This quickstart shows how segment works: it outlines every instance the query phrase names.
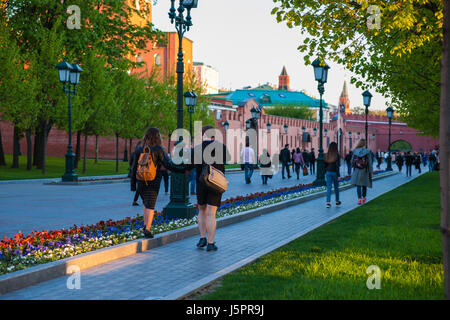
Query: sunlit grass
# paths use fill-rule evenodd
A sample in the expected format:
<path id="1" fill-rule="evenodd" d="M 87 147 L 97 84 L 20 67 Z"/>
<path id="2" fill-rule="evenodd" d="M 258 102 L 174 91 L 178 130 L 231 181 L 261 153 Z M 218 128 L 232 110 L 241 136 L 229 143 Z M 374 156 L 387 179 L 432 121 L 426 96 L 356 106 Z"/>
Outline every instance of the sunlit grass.
<path id="1" fill-rule="evenodd" d="M 5 158 L 7 165 L 5 166 L 0 166 L 0 180 L 31 179 L 56 178 L 61 178 L 65 171 L 65 158 L 47 157 L 46 164 L 46 173 L 44 176 L 41 171 L 33 167 L 31 171 L 26 170 L 26 154 L 19 157 L 19 168 L 15 169 L 11 169 L 12 161 L 12 155 L 6 154 Z M 115 161 L 107 160 L 99 160 L 97 164 L 95 164 L 93 159 L 87 159 L 86 174 L 82 173 L 83 162 L 81 159 L 78 164 L 78 169 L 75 170 L 79 177 L 88 176 L 98 176 L 120 174 L 127 174 L 129 166 L 128 162 L 119 161 L 119 172 L 115 172 L 116 166 Z"/>
<path id="2" fill-rule="evenodd" d="M 441 234 L 439 230 L 440 216 L 439 173 L 428 173 L 413 181 L 392 191 L 324 226 L 259 259 L 254 263 L 224 277 L 221 286 L 213 292 L 201 298 L 205 299 L 444 299 Z M 369 290 L 366 285 L 369 275 L 366 268 L 376 264 L 381 270 L 381 289 Z"/>

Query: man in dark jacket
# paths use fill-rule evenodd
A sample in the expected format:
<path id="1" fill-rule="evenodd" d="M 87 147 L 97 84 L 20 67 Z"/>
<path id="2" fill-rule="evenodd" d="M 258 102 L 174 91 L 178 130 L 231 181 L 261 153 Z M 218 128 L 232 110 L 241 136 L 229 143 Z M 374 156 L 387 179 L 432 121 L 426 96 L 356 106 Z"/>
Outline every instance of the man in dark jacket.
<path id="1" fill-rule="evenodd" d="M 309 157 L 310 169 L 312 174 L 315 174 L 315 165 L 316 159 L 315 155 L 314 148 L 312 148 L 310 154 L 309 152 Z"/>
<path id="2" fill-rule="evenodd" d="M 304 165 L 307 167 L 309 167 L 309 154 L 305 148 L 304 151 L 303 150 L 302 154 L 304 161 Z"/>
<path id="3" fill-rule="evenodd" d="M 351 150 L 345 157 L 345 163 L 346 161 L 348 171 L 348 175 L 351 175 L 352 165 L 351 160 L 352 162 L 353 153 Z"/>
<path id="4" fill-rule="evenodd" d="M 286 168 L 288 178 L 291 178 L 289 167 L 289 163 L 291 159 L 291 155 L 289 149 L 289 144 L 286 144 L 284 149 L 281 150 L 279 158 L 280 158 L 280 162 L 282 163 L 282 179 L 285 179 L 284 172 Z"/>

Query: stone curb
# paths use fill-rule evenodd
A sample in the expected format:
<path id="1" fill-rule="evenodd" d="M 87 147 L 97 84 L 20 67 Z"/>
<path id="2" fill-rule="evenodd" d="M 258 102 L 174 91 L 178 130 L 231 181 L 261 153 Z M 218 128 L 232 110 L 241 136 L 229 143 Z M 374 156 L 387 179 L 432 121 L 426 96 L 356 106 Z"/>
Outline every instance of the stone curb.
<path id="1" fill-rule="evenodd" d="M 129 256 L 144 251 L 200 234 L 197 225 L 193 225 L 155 235 L 154 239 L 140 239 L 93 251 L 60 260 L 39 265 L 0 276 L 0 295 L 27 287 L 59 277 L 69 274 L 69 267 L 75 266 L 81 270 L 86 269 Z M 217 228 L 223 227 L 295 205 L 324 196 L 327 191 L 322 191 L 314 194 L 276 203 L 229 216 L 217 219 Z M 386 174 L 380 177 L 374 177 L 374 181 L 397 174 L 397 171 L 390 174 Z M 342 191 L 352 188 L 354 186 L 349 184 L 339 188 Z"/>
<path id="2" fill-rule="evenodd" d="M 123 182 L 129 182 L 129 178 L 125 175 L 113 175 L 109 176 L 102 176 L 82 177 L 76 182 L 61 182 L 59 178 L 30 179 L 14 180 L 0 180 L 0 185 L 5 184 L 12 184 L 35 183 L 41 183 L 45 185 L 78 185 L 101 184 L 105 184 Z M 231 169 L 226 169 L 226 174 L 232 174 L 239 173 L 244 171 L 239 168 L 233 168 Z M 85 179 L 94 179 L 90 181 L 85 181 Z M 108 177 L 113 178 L 115 179 L 108 179 Z M 99 180 L 103 178 L 105 180 Z"/>

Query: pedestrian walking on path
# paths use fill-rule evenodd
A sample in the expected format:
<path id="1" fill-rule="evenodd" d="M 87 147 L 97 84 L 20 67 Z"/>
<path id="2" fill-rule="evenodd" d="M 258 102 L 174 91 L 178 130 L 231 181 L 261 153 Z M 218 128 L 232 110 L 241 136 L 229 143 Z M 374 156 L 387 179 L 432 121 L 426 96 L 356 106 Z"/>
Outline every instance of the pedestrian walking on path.
<path id="1" fill-rule="evenodd" d="M 404 155 L 401 153 L 399 153 L 396 157 L 396 163 L 398 167 L 399 172 L 402 172 L 402 168 L 404 163 Z"/>
<path id="2" fill-rule="evenodd" d="M 138 190 L 145 206 L 143 214 L 144 218 L 144 236 L 147 238 L 154 238 L 151 229 L 154 213 L 154 209 L 160 187 L 162 177 L 161 168 L 163 166 L 171 171 L 183 173 L 187 168 L 184 166 L 177 166 L 168 158 L 166 153 L 161 144 L 162 144 L 159 129 L 153 127 L 148 129 L 143 139 L 143 147 L 135 151 L 131 177 L 131 190 L 134 191 Z M 147 176 L 143 178 L 144 172 L 148 173 L 149 180 L 147 180 Z"/>
<path id="3" fill-rule="evenodd" d="M 310 153 L 309 154 L 310 170 L 311 174 L 315 174 L 315 165 L 316 159 L 315 155 L 314 148 L 312 148 Z"/>
<path id="4" fill-rule="evenodd" d="M 251 182 L 251 178 L 253 174 L 254 170 L 255 158 L 255 154 L 254 150 L 250 147 L 249 139 L 246 139 L 246 144 L 245 148 L 242 149 L 241 154 L 241 161 L 244 165 L 245 175 L 246 184 L 250 184 Z"/>
<path id="5" fill-rule="evenodd" d="M 415 153 L 414 158 L 414 163 L 415 167 L 419 174 L 421 173 L 421 157 L 419 153 Z"/>
<path id="6" fill-rule="evenodd" d="M 305 148 L 302 153 L 303 159 L 305 163 L 305 166 L 308 167 L 309 167 L 309 154 Z"/>
<path id="7" fill-rule="evenodd" d="M 263 185 L 267 185 L 268 179 L 272 177 L 273 173 L 271 169 L 271 162 L 270 155 L 267 150 L 268 149 L 263 149 L 262 154 L 260 157 L 260 167 L 261 167 L 260 171 L 262 179 L 262 183 Z"/>
<path id="8" fill-rule="evenodd" d="M 356 185 L 358 201 L 358 205 L 366 203 L 367 187 L 372 188 L 373 166 L 373 161 L 371 155 L 371 151 L 368 149 L 366 149 L 366 143 L 365 139 L 361 139 L 358 143 L 353 153 L 352 161 L 353 171 L 350 183 Z"/>
<path id="9" fill-rule="evenodd" d="M 163 179 L 165 193 L 167 196 L 169 189 L 169 174 L 168 170 L 163 166 L 165 165 L 161 165 L 160 171 L 161 169 L 161 175 Z"/>
<path id="10" fill-rule="evenodd" d="M 289 144 L 286 144 L 284 148 L 281 151 L 279 156 L 281 164 L 282 164 L 282 179 L 285 179 L 285 170 L 286 170 L 288 178 L 291 178 L 289 167 L 289 163 L 291 159 L 291 155 L 289 149 Z"/>
<path id="11" fill-rule="evenodd" d="M 299 180 L 300 167 L 302 169 L 305 164 L 300 148 L 297 148 L 295 153 L 293 155 L 293 162 L 295 167 L 295 171 L 297 176 L 297 180 Z"/>
<path id="12" fill-rule="evenodd" d="M 375 157 L 377 161 L 377 167 L 379 170 L 382 162 L 383 155 L 381 151 L 380 150 L 379 148 L 376 153 L 376 156 Z"/>
<path id="13" fill-rule="evenodd" d="M 349 175 L 351 175 L 352 171 L 352 159 L 353 153 L 351 150 L 345 157 L 345 159 L 344 159 L 347 165 L 348 176 Z"/>
<path id="14" fill-rule="evenodd" d="M 142 151 L 142 147 L 141 146 L 142 142 L 139 140 L 137 143 L 135 150 L 135 152 L 131 153 L 130 158 L 129 164 L 130 166 L 129 171 L 128 178 L 131 178 L 132 173 L 132 169 L 134 161 L 136 150 L 140 149 L 140 151 L 138 151 L 139 155 Z M 133 206 L 137 206 L 139 205 L 137 201 L 139 197 L 139 191 L 136 187 L 134 198 L 132 204 Z"/>
<path id="15" fill-rule="evenodd" d="M 329 146 L 327 154 L 325 155 L 325 159 L 324 163 L 325 167 L 325 176 L 327 188 L 326 200 L 327 202 L 327 208 L 331 208 L 331 190 L 334 185 L 334 189 L 336 201 L 336 206 L 338 206 L 342 203 L 339 199 L 339 184 L 338 179 L 340 175 L 340 156 L 338 152 L 338 147 L 336 142 L 332 142 Z"/>
<path id="16" fill-rule="evenodd" d="M 405 157 L 406 173 L 407 176 L 411 176 L 412 164 L 413 166 L 414 159 L 413 155 L 408 151 Z"/>
<path id="17" fill-rule="evenodd" d="M 200 234 L 200 239 L 197 245 L 198 249 L 207 246 L 206 251 L 215 251 L 218 249 L 214 241 L 216 229 L 216 213 L 218 208 L 221 204 L 222 193 L 219 193 L 207 187 L 201 179 L 202 172 L 205 166 L 210 165 L 225 174 L 225 165 L 230 156 L 225 146 L 218 141 L 216 141 L 214 135 L 209 138 L 203 140 L 201 145 L 195 147 L 192 156 L 192 163 L 195 168 L 197 173 L 196 178 L 196 193 L 199 212 L 198 217 L 198 226 Z M 205 125 L 202 129 L 202 137 L 209 133 L 215 127 Z M 201 163 L 194 163 L 195 158 L 194 154 L 200 154 L 201 151 Z M 252 160 L 249 156 L 247 159 L 248 163 Z M 216 157 L 222 156 L 222 159 L 217 159 Z M 208 147 L 207 153 L 204 149 Z M 192 167 L 187 168 L 192 170 Z"/>
<path id="18" fill-rule="evenodd" d="M 434 150 L 430 152 L 428 158 L 428 164 L 429 172 L 433 172 L 434 170 L 435 165 L 436 161 L 436 158 Z"/>

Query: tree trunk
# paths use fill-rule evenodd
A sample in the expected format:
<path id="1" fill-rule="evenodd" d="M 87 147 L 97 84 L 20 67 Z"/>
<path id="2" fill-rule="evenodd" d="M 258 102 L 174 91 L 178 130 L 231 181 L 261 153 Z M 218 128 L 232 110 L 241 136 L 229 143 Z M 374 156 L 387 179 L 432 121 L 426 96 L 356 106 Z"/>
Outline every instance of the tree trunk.
<path id="1" fill-rule="evenodd" d="M 6 166 L 6 163 L 4 153 L 2 141 L 1 129 L 1 125 L 0 127 L 0 166 Z"/>
<path id="2" fill-rule="evenodd" d="M 37 166 L 38 158 L 38 149 L 39 139 L 38 130 L 36 127 L 35 132 L 34 138 L 33 155 L 33 165 L 36 166 Z"/>
<path id="3" fill-rule="evenodd" d="M 83 169 L 82 171 L 84 175 L 86 172 L 87 153 L 87 141 L 88 137 L 87 133 L 85 133 L 84 138 L 84 145 L 83 162 Z"/>
<path id="4" fill-rule="evenodd" d="M 450 195 L 450 109 L 450 21 L 450 0 L 444 0 L 443 42 L 441 69 L 441 88 L 440 111 L 440 174 L 441 196 L 441 205 L 442 209 L 441 222 L 443 257 L 444 277 L 445 291 L 446 299 L 450 300 L 450 203 L 449 199 Z"/>
<path id="5" fill-rule="evenodd" d="M 20 137 L 19 132 L 19 130 L 17 126 L 14 126 L 13 141 L 13 159 L 11 168 L 19 168 L 19 151 L 20 153 L 19 147 L 20 149 L 19 141 Z"/>
<path id="6" fill-rule="evenodd" d="M 32 159 L 33 153 L 32 155 L 33 149 L 31 135 L 31 129 L 27 129 L 26 132 L 27 150 L 27 170 L 32 170 Z"/>
<path id="7" fill-rule="evenodd" d="M 95 146 L 95 162 L 97 165 L 98 161 L 98 135 L 94 136 L 96 137 Z"/>
<path id="8" fill-rule="evenodd" d="M 41 156 L 42 174 L 46 174 L 46 159 L 47 143 L 49 134 L 53 125 L 53 121 L 51 121 L 47 123 L 47 121 L 44 121 L 43 126 L 42 148 Z"/>
<path id="9" fill-rule="evenodd" d="M 33 165 L 35 165 L 37 169 L 42 169 L 43 164 L 43 160 L 44 154 L 43 147 L 45 139 L 44 135 L 46 126 L 46 121 L 45 121 L 40 120 L 38 125 L 36 129 L 35 139 L 34 152 L 34 156 Z"/>
<path id="10" fill-rule="evenodd" d="M 124 142 L 124 157 L 123 162 L 128 162 L 128 156 L 127 141 L 125 137 Z"/>
<path id="11" fill-rule="evenodd" d="M 45 175 L 46 173 L 46 159 L 47 143 L 47 139 L 48 135 L 46 131 L 47 127 L 46 122 L 45 123 L 42 138 L 42 143 L 41 160 L 41 164 L 42 174 Z"/>
<path id="12" fill-rule="evenodd" d="M 132 147 L 132 143 L 133 139 L 131 138 L 129 141 L 129 153 L 131 159 Z"/>
<path id="13" fill-rule="evenodd" d="M 116 134 L 116 171 L 118 174 L 119 170 L 119 136 L 120 135 Z"/>
<path id="14" fill-rule="evenodd" d="M 78 168 L 78 163 L 80 159 L 80 151 L 81 145 L 80 147 L 81 141 L 81 131 L 77 131 L 77 141 L 75 155 L 74 168 Z"/>

